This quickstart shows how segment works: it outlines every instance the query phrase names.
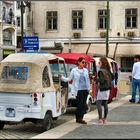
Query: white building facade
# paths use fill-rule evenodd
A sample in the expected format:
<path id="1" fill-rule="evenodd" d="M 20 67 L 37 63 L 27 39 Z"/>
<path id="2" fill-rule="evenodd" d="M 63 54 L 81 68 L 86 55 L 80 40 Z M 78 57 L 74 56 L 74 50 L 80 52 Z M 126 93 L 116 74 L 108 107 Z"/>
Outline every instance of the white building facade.
<path id="1" fill-rule="evenodd" d="M 63 1 L 38 1 L 32 2 L 33 20 L 33 33 L 39 36 L 40 40 L 53 41 L 63 41 L 65 45 L 62 52 L 79 52 L 84 53 L 89 52 L 87 53 L 93 56 L 101 56 L 106 55 L 106 39 L 105 37 L 106 33 L 107 11 L 107 1 L 67 1 L 67 2 Z M 126 79 L 131 72 L 133 63 L 133 56 L 140 53 L 140 1 L 109 1 L 109 12 L 110 16 L 109 29 L 109 48 L 108 57 L 114 57 L 117 62 L 118 62 L 122 78 Z"/>
<path id="2" fill-rule="evenodd" d="M 1 10 L 0 15 L 0 60 L 1 60 L 11 53 L 14 53 L 16 50 L 16 21 L 15 17 L 16 9 L 16 2 L 12 1 L 0 1 L 0 12 Z"/>

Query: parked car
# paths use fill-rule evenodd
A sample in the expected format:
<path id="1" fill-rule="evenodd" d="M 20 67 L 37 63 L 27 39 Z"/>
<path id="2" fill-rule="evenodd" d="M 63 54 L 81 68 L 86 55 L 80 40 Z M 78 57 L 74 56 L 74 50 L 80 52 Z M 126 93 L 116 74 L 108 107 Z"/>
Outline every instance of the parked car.
<path id="1" fill-rule="evenodd" d="M 64 59 L 53 54 L 45 53 L 14 53 L 16 54 L 11 54 L 1 61 L 0 66 L 0 129 L 4 129 L 3 128 L 5 124 L 12 124 L 30 121 L 38 125 L 40 125 L 43 131 L 49 130 L 52 126 L 53 120 L 56 120 L 58 117 L 66 112 L 67 105 L 68 99 L 68 83 L 60 81 L 58 77 L 58 73 L 63 73 L 66 77 L 67 75 L 65 67 Z"/>
<path id="2" fill-rule="evenodd" d="M 114 97 L 115 99 L 117 95 L 117 89 L 118 75 L 118 65 L 116 61 L 111 58 L 107 58 L 108 61 L 111 68 L 111 72 L 113 73 L 115 78 L 112 85 L 112 89 L 111 89 L 109 98 L 108 103 L 111 103 Z M 97 71 L 99 68 L 99 61 L 100 57 L 94 57 L 94 58 L 96 62 Z"/>
<path id="3" fill-rule="evenodd" d="M 91 84 L 90 93 L 87 98 L 87 112 L 89 112 L 91 108 L 91 106 L 94 102 L 95 103 L 96 98 L 96 94 L 97 86 L 96 81 L 93 80 L 90 75 L 96 74 L 97 73 L 96 70 L 96 66 L 95 61 L 93 57 L 85 54 L 79 53 L 58 53 L 60 54 L 55 54 L 58 56 L 64 58 L 66 65 L 67 74 L 69 75 L 72 68 L 76 67 L 76 61 L 77 61 L 79 57 L 83 57 L 85 59 L 86 63 L 86 68 L 87 68 L 89 72 L 90 82 Z M 69 89 L 68 98 L 68 107 L 75 107 L 76 105 L 76 98 L 74 94 L 70 92 L 72 91 L 70 90 Z M 71 83 L 72 83 L 71 81 L 69 85 L 69 86 L 71 90 Z"/>

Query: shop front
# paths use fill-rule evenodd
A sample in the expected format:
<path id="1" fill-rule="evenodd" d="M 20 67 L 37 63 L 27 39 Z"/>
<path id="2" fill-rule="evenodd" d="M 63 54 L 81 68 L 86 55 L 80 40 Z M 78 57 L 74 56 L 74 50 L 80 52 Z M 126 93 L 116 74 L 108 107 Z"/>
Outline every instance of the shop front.
<path id="1" fill-rule="evenodd" d="M 10 54 L 15 53 L 15 50 L 11 50 L 3 49 L 3 59 L 9 55 Z"/>

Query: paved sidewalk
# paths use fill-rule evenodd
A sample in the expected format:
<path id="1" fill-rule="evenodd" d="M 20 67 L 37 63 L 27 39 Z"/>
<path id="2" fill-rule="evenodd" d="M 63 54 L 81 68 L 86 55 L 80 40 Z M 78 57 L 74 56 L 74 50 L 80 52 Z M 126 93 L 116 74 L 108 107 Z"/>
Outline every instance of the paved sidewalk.
<path id="1" fill-rule="evenodd" d="M 108 123 L 104 125 L 93 125 L 92 123 L 97 121 L 98 116 L 97 111 L 97 110 L 90 112 L 85 115 L 85 120 L 89 123 L 85 125 L 76 123 L 75 124 L 75 119 L 72 120 L 68 122 L 50 130 L 38 135 L 34 137 L 31 138 L 36 139 L 77 139 L 75 138 L 82 139 L 90 139 L 105 138 L 103 139 L 112 138 L 120 139 L 127 138 L 132 138 L 136 139 L 140 138 L 140 104 L 132 104 L 127 101 L 130 99 L 130 95 L 127 96 L 126 96 L 117 101 L 112 102 L 109 106 Z"/>

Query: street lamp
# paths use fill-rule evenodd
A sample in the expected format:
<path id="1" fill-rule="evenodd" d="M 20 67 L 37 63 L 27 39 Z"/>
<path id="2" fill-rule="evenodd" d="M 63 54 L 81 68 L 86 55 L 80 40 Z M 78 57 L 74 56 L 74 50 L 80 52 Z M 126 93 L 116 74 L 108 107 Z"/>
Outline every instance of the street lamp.
<path id="1" fill-rule="evenodd" d="M 23 16 L 25 8 L 24 6 L 23 8 L 24 4 L 23 6 L 23 1 L 21 1 L 21 38 L 22 38 L 24 34 L 23 27 L 24 21 L 23 20 Z"/>
<path id="2" fill-rule="evenodd" d="M 30 8 L 31 4 L 30 6 L 31 3 L 28 1 L 21 0 L 20 6 L 21 10 L 21 42 L 23 45 L 22 40 L 22 39 L 24 35 L 24 17 L 23 16 L 25 12 L 25 7 L 27 7 L 30 9 L 28 10 L 32 10 Z M 22 47 L 23 49 L 23 46 Z"/>
<path id="3" fill-rule="evenodd" d="M 109 21 L 110 23 L 109 17 L 110 19 L 109 10 L 109 0 L 107 0 L 107 12 L 106 25 L 106 57 L 108 57 L 109 47 Z"/>
<path id="4" fill-rule="evenodd" d="M 22 39 L 24 35 L 24 22 L 23 15 L 25 12 L 25 5 L 22 0 L 20 4 L 21 12 L 21 46 L 23 44 Z M 23 45 L 22 48 L 23 50 Z"/>

